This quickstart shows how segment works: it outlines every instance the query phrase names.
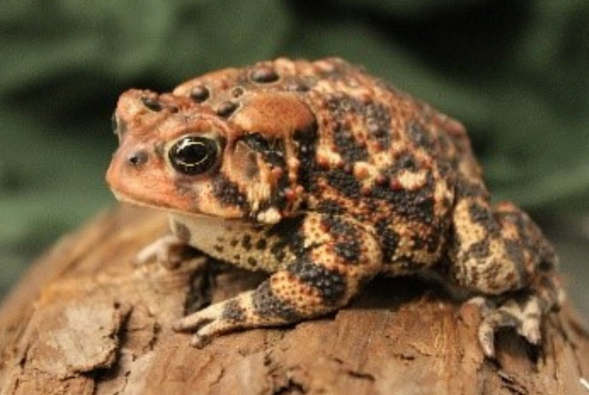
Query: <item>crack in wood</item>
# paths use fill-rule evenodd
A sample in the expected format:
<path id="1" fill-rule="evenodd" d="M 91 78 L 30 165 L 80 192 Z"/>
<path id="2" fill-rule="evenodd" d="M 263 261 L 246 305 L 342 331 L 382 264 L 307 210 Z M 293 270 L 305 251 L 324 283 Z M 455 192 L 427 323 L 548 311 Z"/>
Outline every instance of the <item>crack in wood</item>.
<path id="1" fill-rule="evenodd" d="M 299 383 L 292 379 L 289 379 L 286 384 L 286 385 L 278 387 L 273 390 L 272 395 L 293 395 L 306 394 L 307 392 L 303 384 Z"/>

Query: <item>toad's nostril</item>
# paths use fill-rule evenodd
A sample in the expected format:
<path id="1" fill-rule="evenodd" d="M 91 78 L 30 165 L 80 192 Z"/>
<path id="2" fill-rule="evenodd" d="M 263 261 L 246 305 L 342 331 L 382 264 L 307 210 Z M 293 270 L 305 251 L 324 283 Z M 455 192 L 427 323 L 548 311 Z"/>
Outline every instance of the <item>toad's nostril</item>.
<path id="1" fill-rule="evenodd" d="M 147 163 L 148 156 L 146 152 L 142 150 L 134 152 L 127 157 L 127 162 L 131 165 L 135 167 L 136 167 L 143 165 L 146 161 Z"/>

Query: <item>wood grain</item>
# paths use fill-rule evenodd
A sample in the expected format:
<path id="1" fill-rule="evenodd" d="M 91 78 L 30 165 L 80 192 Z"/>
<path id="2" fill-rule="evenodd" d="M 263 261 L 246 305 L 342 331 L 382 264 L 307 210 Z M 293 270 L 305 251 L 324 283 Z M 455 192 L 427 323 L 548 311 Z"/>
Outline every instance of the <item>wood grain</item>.
<path id="1" fill-rule="evenodd" d="M 333 315 L 284 328 L 252 330 L 223 336 L 201 350 L 188 347 L 189 335 L 174 333 L 169 324 L 184 314 L 185 306 L 199 304 L 205 299 L 220 300 L 258 283 L 261 277 L 237 270 L 204 270 L 207 258 L 197 257 L 169 271 L 156 263 L 138 267 L 131 260 L 140 248 L 166 231 L 166 219 L 161 214 L 123 207 L 100 216 L 76 234 L 64 238 L 38 261 L 0 309 L 0 394 L 281 394 L 512 394 L 589 395 L 588 391 L 578 382 L 581 377 L 589 378 L 589 336 L 568 303 L 558 314 L 552 314 L 543 327 L 544 342 L 540 349 L 533 348 L 511 332 L 499 333 L 497 361 L 485 360 L 476 341 L 476 332 L 480 317 L 475 306 L 457 304 L 434 284 L 412 278 L 376 279 L 351 306 Z"/>

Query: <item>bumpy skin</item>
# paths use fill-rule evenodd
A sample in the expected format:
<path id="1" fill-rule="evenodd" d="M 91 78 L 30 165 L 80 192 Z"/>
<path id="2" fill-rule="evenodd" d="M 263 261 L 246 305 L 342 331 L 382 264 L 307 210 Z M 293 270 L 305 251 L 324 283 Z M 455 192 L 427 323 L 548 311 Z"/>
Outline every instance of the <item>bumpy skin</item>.
<path id="1" fill-rule="evenodd" d="M 452 288 L 477 298 L 485 317 L 479 332 L 485 354 L 494 356 L 493 335 L 500 326 L 513 326 L 532 343 L 539 343 L 541 316 L 557 304 L 559 289 L 555 274 L 556 258 L 552 248 L 529 217 L 510 202 L 492 206 L 463 125 L 339 58 L 313 62 L 278 59 L 239 69 L 224 69 L 181 84 L 170 95 L 131 89 L 120 97 L 115 117 L 120 146 L 113 159 L 106 179 L 119 199 L 169 211 L 174 238 L 169 236 L 149 251 L 166 251 L 186 243 L 209 255 L 241 267 L 273 273 L 257 289 L 208 307 L 177 322 L 178 330 L 195 330 L 194 344 L 200 345 L 213 336 L 237 329 L 287 324 L 334 311 L 345 305 L 377 274 L 433 273 Z M 187 136 L 200 136 L 214 141 L 219 151 L 205 172 L 187 175 L 175 168 L 169 155 L 175 143 Z"/>

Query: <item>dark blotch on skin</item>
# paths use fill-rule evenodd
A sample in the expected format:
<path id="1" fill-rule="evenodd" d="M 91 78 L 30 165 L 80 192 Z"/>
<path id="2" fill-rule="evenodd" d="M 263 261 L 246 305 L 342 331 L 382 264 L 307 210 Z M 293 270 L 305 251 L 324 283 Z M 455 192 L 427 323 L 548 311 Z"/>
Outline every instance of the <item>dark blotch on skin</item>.
<path id="1" fill-rule="evenodd" d="M 337 151 L 339 152 L 344 159 L 346 163 L 352 163 L 358 161 L 366 161 L 368 158 L 368 153 L 366 147 L 359 144 L 355 139 L 352 131 L 339 125 L 336 128 L 334 135 L 334 139 Z"/>
<path id="2" fill-rule="evenodd" d="M 251 237 L 249 234 L 245 234 L 242 239 L 241 243 L 244 249 L 248 251 L 252 249 Z"/>
<path id="3" fill-rule="evenodd" d="M 489 256 L 490 250 L 489 240 L 486 238 L 478 242 L 473 243 L 470 247 L 466 253 L 467 256 L 476 259 L 481 259 L 485 258 Z"/>
<path id="4" fill-rule="evenodd" d="M 162 104 L 156 99 L 155 99 L 148 97 L 141 97 L 142 102 L 146 107 L 152 111 L 158 112 L 162 110 L 163 108 Z"/>
<path id="5" fill-rule="evenodd" d="M 515 225 L 519 236 L 519 241 L 522 247 L 526 249 L 534 250 L 538 247 L 535 243 L 535 240 L 529 232 L 533 232 L 532 228 L 534 225 L 525 217 L 514 212 L 500 212 L 496 214 L 497 220 L 502 223 L 506 221 Z"/>
<path id="6" fill-rule="evenodd" d="M 278 261 L 282 261 L 286 256 L 286 252 L 283 250 L 286 248 L 286 244 L 281 241 L 276 243 L 271 247 L 270 251 Z"/>
<path id="7" fill-rule="evenodd" d="M 469 213 L 471 218 L 473 222 L 480 225 L 491 234 L 494 235 L 498 234 L 499 228 L 497 223 L 489 210 L 478 203 L 472 202 L 469 206 Z"/>
<path id="8" fill-rule="evenodd" d="M 476 223 L 483 225 L 483 226 L 490 221 L 491 217 L 491 213 L 486 209 L 476 202 L 472 202 L 469 206 L 469 213 L 472 220 Z"/>
<path id="9" fill-rule="evenodd" d="M 370 192 L 371 197 L 379 200 L 383 200 L 389 203 L 395 214 L 402 216 L 408 219 L 417 221 L 429 225 L 434 225 L 436 221 L 434 214 L 433 178 L 430 172 L 428 173 L 425 186 L 415 191 L 405 190 L 406 189 L 393 190 L 387 185 L 375 185 Z"/>
<path id="10" fill-rule="evenodd" d="M 303 215 L 285 219 L 266 231 L 267 238 L 277 239 L 277 241 L 271 246 L 270 251 L 279 261 L 283 260 L 286 255 L 285 250 L 287 248 L 293 251 L 297 256 L 301 256 L 304 254 L 303 245 L 303 239 L 300 234 L 300 230 L 305 218 Z"/>
<path id="11" fill-rule="evenodd" d="M 341 192 L 347 197 L 357 199 L 361 198 L 361 189 L 360 184 L 356 178 L 352 175 L 348 173 L 343 170 L 338 169 L 334 169 L 326 172 L 326 177 L 329 184 L 334 188 Z"/>
<path id="12" fill-rule="evenodd" d="M 261 317 L 277 317 L 287 322 L 294 322 L 300 320 L 301 317 L 294 308 L 276 297 L 271 288 L 270 282 L 266 280 L 254 291 L 253 300 L 252 300 L 255 311 Z"/>
<path id="13" fill-rule="evenodd" d="M 270 141 L 258 133 L 252 133 L 244 136 L 241 140 L 249 146 L 253 151 L 261 153 L 265 161 L 276 166 L 285 167 L 285 162 L 282 144 L 281 140 L 276 140 Z"/>
<path id="14" fill-rule="evenodd" d="M 205 101 L 209 98 L 210 94 L 209 90 L 204 86 L 202 85 L 195 85 L 191 90 L 189 95 L 192 100 L 197 103 L 201 103 Z"/>
<path id="15" fill-rule="evenodd" d="M 268 83 L 275 82 L 279 80 L 279 76 L 277 72 L 273 68 L 266 66 L 261 66 L 251 71 L 250 78 L 255 82 L 260 83 Z"/>
<path id="16" fill-rule="evenodd" d="M 174 224 L 174 233 L 178 238 L 179 239 L 184 242 L 189 242 L 191 237 L 191 233 L 188 227 L 183 224 L 179 222 L 175 221 Z"/>
<path id="17" fill-rule="evenodd" d="M 525 258 L 524 253 L 520 245 L 516 241 L 510 240 L 505 240 L 505 248 L 506 252 L 510 259 L 514 264 L 514 266 L 518 273 L 520 283 L 526 280 L 527 275 L 525 265 Z"/>
<path id="18" fill-rule="evenodd" d="M 355 98 L 340 92 L 334 94 L 328 99 L 327 104 L 327 108 L 337 122 L 340 123 L 348 116 L 353 113 L 362 108 L 362 104 L 358 102 Z"/>
<path id="19" fill-rule="evenodd" d="M 267 243 L 265 239 L 261 239 L 256 242 L 255 247 L 256 249 L 261 250 L 265 249 L 267 247 Z"/>
<path id="20" fill-rule="evenodd" d="M 431 231 L 427 237 L 426 235 L 425 241 L 426 249 L 429 253 L 433 253 L 438 250 L 442 242 L 442 237 L 447 231 L 445 227 L 442 222 L 436 222 L 432 228 L 432 233 Z"/>
<path id="21" fill-rule="evenodd" d="M 464 179 L 461 178 L 457 180 L 456 187 L 456 195 L 462 197 L 481 197 L 486 195 L 486 191 L 479 185 L 471 183 Z"/>
<path id="22" fill-rule="evenodd" d="M 346 281 L 343 275 L 335 271 L 329 270 L 319 265 L 307 260 L 301 260 L 287 266 L 286 270 L 294 275 L 302 282 L 314 287 L 319 293 L 325 302 L 332 305 L 338 303 L 344 297 L 346 289 Z"/>
<path id="23" fill-rule="evenodd" d="M 441 236 L 440 236 L 443 232 L 443 230 L 439 224 L 435 223 L 431 231 L 427 232 L 414 234 L 410 237 L 413 243 L 413 250 L 417 251 L 420 250 L 424 250 L 429 253 L 433 253 L 437 250 L 440 245 L 441 240 Z"/>
<path id="24" fill-rule="evenodd" d="M 383 250 L 383 261 L 386 263 L 390 263 L 397 249 L 400 237 L 392 228 L 392 224 L 390 220 L 383 219 L 375 223 L 377 235 L 378 236 Z"/>
<path id="25" fill-rule="evenodd" d="M 553 260 L 543 259 L 539 262 L 538 267 L 538 269 L 541 271 L 548 272 L 553 271 L 555 268 L 555 261 Z"/>
<path id="26" fill-rule="evenodd" d="M 329 233 L 339 238 L 346 238 L 357 239 L 359 238 L 357 229 L 352 225 L 338 217 L 330 216 L 322 216 L 322 222 L 328 229 Z"/>
<path id="27" fill-rule="evenodd" d="M 302 215 L 295 216 L 297 217 L 286 218 L 266 231 L 267 236 L 270 237 L 276 236 L 283 237 L 287 237 L 295 235 L 298 232 L 302 225 L 305 217 Z"/>
<path id="28" fill-rule="evenodd" d="M 408 124 L 407 129 L 408 135 L 416 146 L 423 147 L 428 150 L 434 150 L 434 144 L 433 140 L 426 129 L 417 121 L 413 121 Z"/>
<path id="29" fill-rule="evenodd" d="M 360 255 L 360 248 L 359 244 L 357 240 L 347 240 L 345 241 L 337 242 L 334 248 L 337 255 L 344 259 L 347 263 L 354 264 L 358 264 Z"/>
<path id="30" fill-rule="evenodd" d="M 337 242 L 335 243 L 334 250 L 344 261 L 351 264 L 355 264 L 359 263 L 360 253 L 360 236 L 356 228 L 350 224 L 342 220 L 338 217 L 324 216 L 322 220 L 323 225 L 327 228 L 329 232 Z"/>
<path id="31" fill-rule="evenodd" d="M 248 257 L 247 260 L 248 265 L 253 268 L 255 268 L 258 264 L 256 259 L 252 257 Z"/>
<path id="32" fill-rule="evenodd" d="M 323 213 L 331 215 L 339 215 L 344 213 L 345 211 L 341 204 L 335 200 L 329 199 L 324 199 L 319 202 L 317 208 L 317 212 Z"/>
<path id="33" fill-rule="evenodd" d="M 229 205 L 238 206 L 247 211 L 247 200 L 245 195 L 239 191 L 237 185 L 233 182 L 229 180 L 222 174 L 218 174 L 213 181 L 213 193 L 216 198 L 224 205 Z"/>
<path id="34" fill-rule="evenodd" d="M 502 276 L 498 276 L 501 270 L 501 265 L 489 265 L 481 269 L 480 274 L 485 283 L 492 289 L 500 289 L 504 287 L 504 280 Z"/>
<path id="35" fill-rule="evenodd" d="M 365 119 L 365 123 L 372 136 L 380 143 L 382 148 L 386 150 L 391 146 L 391 117 L 389 108 L 385 105 L 378 103 L 371 103 L 363 107 L 363 111 Z"/>
<path id="36" fill-rule="evenodd" d="M 307 129 L 300 131 L 295 131 L 293 138 L 295 142 L 299 147 L 298 158 L 300 161 L 300 165 L 297 176 L 299 184 L 304 187 L 305 191 L 309 191 L 313 188 L 314 174 L 316 167 L 315 153 L 317 137 L 317 125 L 313 124 Z"/>
<path id="37" fill-rule="evenodd" d="M 240 306 L 238 302 L 234 300 L 229 300 L 231 301 L 226 302 L 222 313 L 222 319 L 233 322 L 243 322 L 246 317 L 246 313 L 244 309 Z"/>
<path id="38" fill-rule="evenodd" d="M 407 170 L 412 172 L 416 172 L 419 168 L 416 160 L 414 155 L 409 152 L 401 152 L 395 160 L 393 170 L 393 174 L 400 170 Z"/>
<path id="39" fill-rule="evenodd" d="M 420 250 L 424 248 L 425 244 L 425 242 L 421 234 L 413 234 L 410 238 L 411 242 L 412 240 L 413 245 L 412 249 L 415 250 Z"/>

